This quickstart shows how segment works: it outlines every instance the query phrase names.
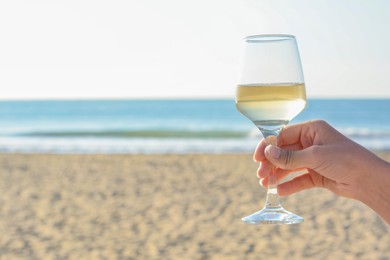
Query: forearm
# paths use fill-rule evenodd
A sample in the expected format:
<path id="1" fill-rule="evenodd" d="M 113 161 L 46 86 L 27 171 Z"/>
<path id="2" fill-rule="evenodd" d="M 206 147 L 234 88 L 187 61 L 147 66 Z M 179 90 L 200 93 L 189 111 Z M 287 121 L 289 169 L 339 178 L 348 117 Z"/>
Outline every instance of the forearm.
<path id="1" fill-rule="evenodd" d="M 373 167 L 369 175 L 367 180 L 361 180 L 365 182 L 364 191 L 358 199 L 364 203 L 376 212 L 380 216 L 390 225 L 390 163 L 383 161 L 378 163 L 377 167 Z"/>

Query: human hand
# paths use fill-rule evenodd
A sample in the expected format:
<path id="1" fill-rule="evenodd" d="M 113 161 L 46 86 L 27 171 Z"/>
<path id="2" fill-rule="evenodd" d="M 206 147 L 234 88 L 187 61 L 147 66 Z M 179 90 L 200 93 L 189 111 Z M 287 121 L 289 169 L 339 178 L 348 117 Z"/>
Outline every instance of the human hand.
<path id="1" fill-rule="evenodd" d="M 258 170 L 258 175 L 261 179 L 260 183 L 264 186 L 268 186 L 268 175 L 274 164 L 277 168 L 277 181 L 279 181 L 287 176 L 291 173 L 300 170 L 307 169 L 305 173 L 277 186 L 279 195 L 289 195 L 307 189 L 315 187 L 325 188 L 341 196 L 361 200 L 366 195 L 367 191 L 376 188 L 366 186 L 371 184 L 369 180 L 371 173 L 376 172 L 376 168 L 384 166 L 385 162 L 365 148 L 352 141 L 340 133 L 324 121 L 317 120 L 294 125 L 286 126 L 282 131 L 278 139 L 278 147 L 267 145 L 266 140 L 262 140 L 256 149 L 254 156 L 255 161 L 260 162 L 260 166 Z"/>

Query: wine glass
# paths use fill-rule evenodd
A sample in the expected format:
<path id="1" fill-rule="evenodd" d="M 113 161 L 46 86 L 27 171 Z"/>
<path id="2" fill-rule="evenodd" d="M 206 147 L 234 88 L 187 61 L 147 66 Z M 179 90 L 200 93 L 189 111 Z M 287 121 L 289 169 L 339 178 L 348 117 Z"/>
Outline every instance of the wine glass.
<path id="1" fill-rule="evenodd" d="M 271 34 L 273 35 L 255 35 L 244 38 L 244 45 L 243 52 L 241 56 L 240 75 L 236 93 L 236 105 L 238 110 L 255 124 L 262 134 L 268 144 L 277 145 L 277 137 L 287 123 L 301 112 L 306 107 L 306 97 L 303 73 L 297 45 L 295 37 L 291 35 Z M 268 187 L 266 204 L 263 209 L 243 218 L 242 221 L 248 224 L 294 224 L 302 222 L 303 218 L 287 211 L 281 206 L 277 192 L 276 173 L 276 167 L 273 167 L 268 177 Z"/>

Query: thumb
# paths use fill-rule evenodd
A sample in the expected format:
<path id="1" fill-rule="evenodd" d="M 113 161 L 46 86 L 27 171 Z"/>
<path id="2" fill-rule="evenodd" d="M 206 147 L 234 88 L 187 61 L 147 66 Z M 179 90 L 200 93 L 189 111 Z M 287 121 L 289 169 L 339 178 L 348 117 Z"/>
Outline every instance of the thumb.
<path id="1" fill-rule="evenodd" d="M 291 150 L 286 150 L 279 148 L 275 146 L 270 145 L 265 148 L 265 157 L 275 166 L 283 169 L 287 169 L 291 170 L 301 168 L 311 168 L 312 163 L 308 159 L 313 157 L 307 155 L 308 151 L 304 149 L 304 150 L 295 151 Z"/>

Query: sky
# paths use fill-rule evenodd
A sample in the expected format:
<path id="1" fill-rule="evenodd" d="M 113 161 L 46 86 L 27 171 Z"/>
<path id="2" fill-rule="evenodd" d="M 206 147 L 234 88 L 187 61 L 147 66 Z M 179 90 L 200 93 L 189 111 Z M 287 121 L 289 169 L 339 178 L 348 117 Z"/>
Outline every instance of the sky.
<path id="1" fill-rule="evenodd" d="M 276 33 L 294 34 L 297 39 L 303 67 L 308 98 L 390 98 L 390 86 L 387 77 L 390 73 L 390 14 L 390 1 L 382 0 L 272 0 L 129 0 L 125 1 L 117 0 L 108 1 L 94 0 L 15 0 L 0 2 L 0 100 L 14 99 L 131 98 L 234 98 L 238 74 L 239 58 L 243 38 L 248 35 Z"/>

